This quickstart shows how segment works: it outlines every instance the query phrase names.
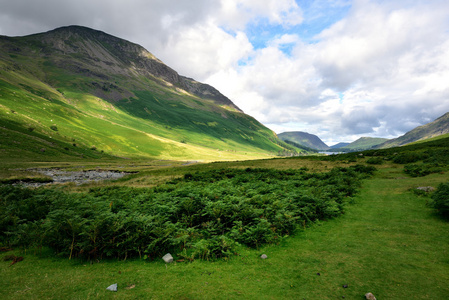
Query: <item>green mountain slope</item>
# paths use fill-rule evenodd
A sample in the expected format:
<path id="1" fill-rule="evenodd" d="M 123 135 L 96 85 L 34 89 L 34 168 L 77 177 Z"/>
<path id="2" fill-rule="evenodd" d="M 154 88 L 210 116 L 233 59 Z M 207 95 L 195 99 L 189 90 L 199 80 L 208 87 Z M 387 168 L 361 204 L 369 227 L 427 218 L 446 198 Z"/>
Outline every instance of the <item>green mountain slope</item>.
<path id="1" fill-rule="evenodd" d="M 408 132 L 402 136 L 395 139 L 389 140 L 384 143 L 380 144 L 377 148 L 388 148 L 400 146 L 415 142 L 429 139 L 443 135 L 449 133 L 449 114 L 448 112 L 434 121 L 424 125 L 416 128 Z"/>
<path id="2" fill-rule="evenodd" d="M 68 26 L 44 33 L 21 37 L 0 37 L 0 133 L 11 141 L 0 140 L 0 151 L 12 157 L 30 155 L 47 159 L 57 154 L 78 157 L 94 151 L 102 155 L 130 157 L 151 157 L 165 159 L 184 159 L 213 160 L 267 157 L 283 151 L 288 151 L 291 147 L 277 138 L 275 134 L 256 120 L 245 114 L 227 98 L 212 87 L 182 76 L 167 66 L 142 47 L 99 31 L 79 26 Z M 42 151 L 43 147 L 36 139 L 45 144 L 50 143 L 46 151 Z M 49 154 L 50 145 L 56 153 Z M 12 143 L 15 139 L 23 141 L 19 143 Z"/>
<path id="3" fill-rule="evenodd" d="M 278 137 L 284 141 L 290 141 L 309 148 L 319 150 L 327 150 L 331 148 L 328 146 L 323 142 L 322 142 L 320 138 L 315 135 L 304 132 L 296 131 L 292 131 L 294 132 L 285 132 L 278 134 Z"/>
<path id="4" fill-rule="evenodd" d="M 337 150 L 342 151 L 361 151 L 373 148 L 374 147 L 387 141 L 389 140 L 385 138 L 362 137 L 349 144 L 337 149 Z"/>

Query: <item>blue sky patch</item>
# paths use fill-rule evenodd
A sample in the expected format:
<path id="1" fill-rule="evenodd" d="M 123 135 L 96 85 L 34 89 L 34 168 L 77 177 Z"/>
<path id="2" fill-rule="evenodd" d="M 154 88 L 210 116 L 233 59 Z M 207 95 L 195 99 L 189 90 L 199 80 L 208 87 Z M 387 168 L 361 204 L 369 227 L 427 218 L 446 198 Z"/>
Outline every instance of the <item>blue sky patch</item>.
<path id="1" fill-rule="evenodd" d="M 325 29 L 342 19 L 346 16 L 351 7 L 349 4 L 343 1 L 334 1 L 332 4 L 327 1 L 315 1 L 307 0 L 305 1 L 296 1 L 303 11 L 304 21 L 299 25 L 286 27 L 281 24 L 271 24 L 267 18 L 260 18 L 255 20 L 247 25 L 245 32 L 254 49 L 261 49 L 267 47 L 270 41 L 285 34 L 293 34 L 298 36 L 304 43 L 316 43 L 316 35 L 320 33 Z M 289 55 L 293 47 L 293 44 L 285 44 L 279 49 Z"/>

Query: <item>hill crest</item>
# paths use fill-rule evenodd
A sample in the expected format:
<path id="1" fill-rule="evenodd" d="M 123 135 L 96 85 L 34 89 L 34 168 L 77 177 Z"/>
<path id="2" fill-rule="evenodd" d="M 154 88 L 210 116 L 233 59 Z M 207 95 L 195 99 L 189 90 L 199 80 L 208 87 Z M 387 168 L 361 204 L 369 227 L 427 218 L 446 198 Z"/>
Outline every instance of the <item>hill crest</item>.
<path id="1" fill-rule="evenodd" d="M 75 25 L 65 26 L 43 33 L 39 33 L 21 37 L 1 37 L 5 40 L 14 42 L 8 50 L 20 54 L 21 48 L 17 46 L 16 41 L 22 41 L 23 46 L 32 46 L 39 55 L 45 57 L 58 67 L 73 73 L 97 79 L 101 81 L 111 81 L 113 76 L 145 76 L 175 89 L 184 91 L 205 100 L 210 100 L 217 104 L 236 111 L 242 112 L 233 102 L 213 87 L 209 85 L 198 82 L 194 79 L 182 76 L 140 45 L 134 43 L 91 28 Z M 121 95 L 126 98 L 133 94 L 125 89 L 107 94 L 96 91 L 103 98 L 109 98 L 109 100 L 120 100 Z M 133 82 L 131 88 L 142 88 L 141 84 Z M 93 88 L 98 90 L 98 85 Z"/>
<path id="2" fill-rule="evenodd" d="M 361 137 L 355 141 L 346 145 L 343 147 L 337 149 L 337 150 L 346 151 L 361 151 L 370 149 L 387 141 L 389 140 L 385 138 L 367 137 Z"/>
<path id="3" fill-rule="evenodd" d="M 412 130 L 397 138 L 389 140 L 383 143 L 375 148 L 388 148 L 406 145 L 414 142 L 421 141 L 429 139 L 445 134 L 449 133 L 449 111 L 432 122 L 426 124 L 415 128 Z"/>
<path id="4" fill-rule="evenodd" d="M 278 134 L 278 137 L 284 141 L 290 141 L 306 147 L 318 150 L 327 150 L 331 148 L 325 144 L 318 136 L 306 132 L 296 131 L 292 131 L 290 132 L 285 132 Z"/>

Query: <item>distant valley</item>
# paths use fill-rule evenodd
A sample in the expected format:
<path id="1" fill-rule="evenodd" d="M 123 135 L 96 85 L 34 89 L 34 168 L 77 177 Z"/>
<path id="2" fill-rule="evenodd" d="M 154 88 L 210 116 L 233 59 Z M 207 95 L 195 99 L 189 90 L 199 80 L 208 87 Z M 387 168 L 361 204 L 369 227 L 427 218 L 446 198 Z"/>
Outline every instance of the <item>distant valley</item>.
<path id="1" fill-rule="evenodd" d="M 141 46 L 96 30 L 79 26 L 67 26 L 47 32 L 21 37 L 0 36 L 0 150 L 3 156 L 12 161 L 19 158 L 35 161 L 50 161 L 55 159 L 112 158 L 141 158 L 208 161 L 250 159 L 309 154 L 321 151 L 347 152 L 399 146 L 449 133 L 449 113 L 431 123 L 419 127 L 396 139 L 390 140 L 379 138 L 364 137 L 351 143 L 342 143 L 329 147 L 318 136 L 304 132 L 285 132 L 278 135 L 250 116 L 241 111 L 232 101 L 211 86 L 180 75 Z"/>
<path id="2" fill-rule="evenodd" d="M 300 146 L 311 148 L 311 150 L 323 151 L 346 152 L 361 151 L 371 149 L 381 149 L 401 146 L 416 142 L 425 141 L 435 138 L 444 137 L 449 133 L 449 114 L 448 112 L 434 121 L 416 128 L 397 138 L 392 139 L 369 137 L 362 137 L 350 143 L 341 142 L 330 147 L 323 142 L 318 136 L 304 132 L 297 131 L 295 132 L 284 132 L 277 135 L 286 142 L 292 142 Z"/>

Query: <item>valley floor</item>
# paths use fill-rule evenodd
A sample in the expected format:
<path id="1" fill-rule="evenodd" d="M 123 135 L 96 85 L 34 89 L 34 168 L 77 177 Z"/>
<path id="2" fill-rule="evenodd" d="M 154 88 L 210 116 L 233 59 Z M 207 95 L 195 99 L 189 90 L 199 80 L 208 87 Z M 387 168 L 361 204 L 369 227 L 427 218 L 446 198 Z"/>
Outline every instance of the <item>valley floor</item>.
<path id="1" fill-rule="evenodd" d="M 24 256 L 24 260 L 11 266 L 2 258 L 12 252 L 0 254 L 0 293 L 3 299 L 240 299 L 343 299 L 364 299 L 364 293 L 372 292 L 378 299 L 446 299 L 449 293 L 449 223 L 436 216 L 426 203 L 430 198 L 412 193 L 410 189 L 422 186 L 436 186 L 441 182 L 448 182 L 448 174 L 435 174 L 424 177 L 412 178 L 405 176 L 399 167 L 378 170 L 374 178 L 364 181 L 362 190 L 347 207 L 345 214 L 339 218 L 317 224 L 291 238 L 286 239 L 279 245 L 271 245 L 258 250 L 243 250 L 229 261 L 181 263 L 165 264 L 162 260 L 148 263 L 141 260 L 107 261 L 91 264 L 86 262 L 30 253 L 13 252 Z M 118 292 L 107 291 L 105 287 L 118 282 Z M 269 257 L 265 260 L 258 258 L 264 253 Z"/>

